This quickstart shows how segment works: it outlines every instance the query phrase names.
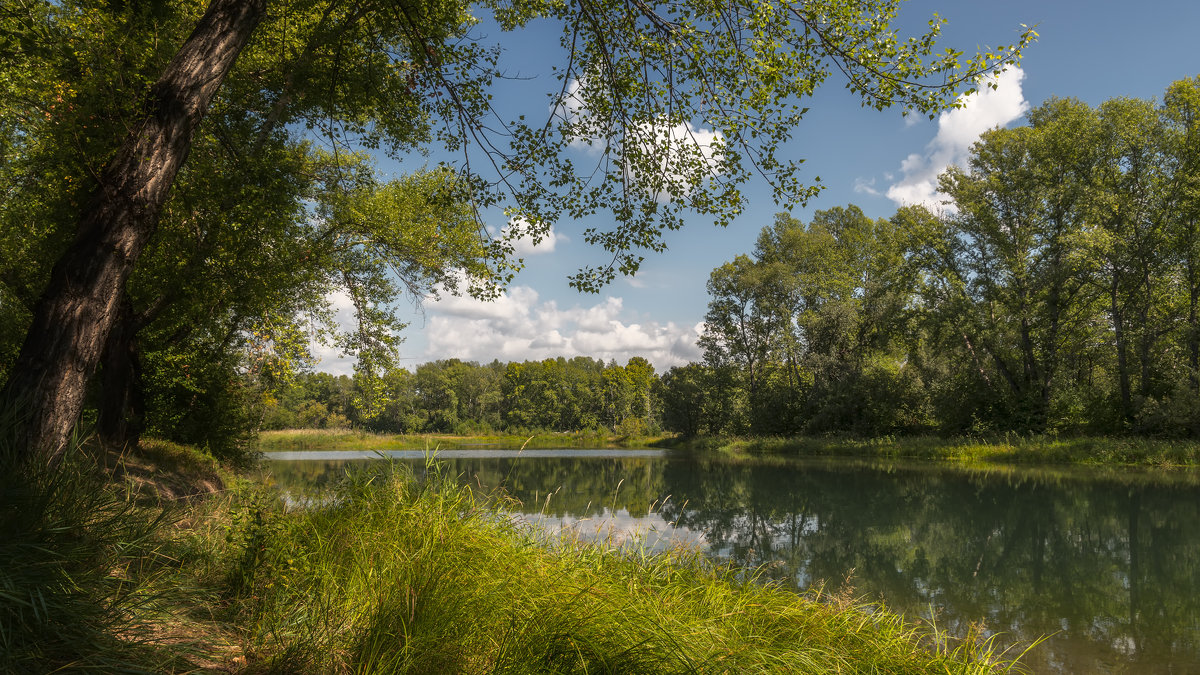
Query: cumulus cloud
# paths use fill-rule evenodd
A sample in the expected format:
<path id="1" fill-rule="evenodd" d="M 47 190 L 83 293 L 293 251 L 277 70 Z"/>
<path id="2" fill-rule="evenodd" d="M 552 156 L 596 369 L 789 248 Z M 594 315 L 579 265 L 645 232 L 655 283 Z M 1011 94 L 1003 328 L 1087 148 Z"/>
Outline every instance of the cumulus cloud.
<path id="1" fill-rule="evenodd" d="M 515 219 L 500 230 L 499 237 L 511 240 L 514 250 L 514 254 L 521 257 L 553 253 L 560 242 L 564 244 L 570 241 L 566 235 L 558 232 L 552 227 L 546 232 L 535 238 L 530 232 L 528 224 L 524 221 L 519 219 Z"/>
<path id="2" fill-rule="evenodd" d="M 866 194 L 879 197 L 880 193 L 875 187 L 876 179 L 872 178 L 868 180 L 858 176 L 855 181 L 853 191 L 860 194 Z"/>
<path id="3" fill-rule="evenodd" d="M 345 355 L 335 346 L 326 345 L 313 341 L 310 345 L 310 351 L 316 360 L 315 369 L 337 375 L 352 375 L 356 361 L 355 357 Z M 341 331 L 351 330 L 355 324 L 355 312 L 352 300 L 344 291 L 336 291 L 328 294 L 325 298 L 333 311 L 335 322 Z"/>
<path id="4" fill-rule="evenodd" d="M 937 134 L 922 153 L 913 153 L 903 160 L 900 168 L 901 178 L 887 189 L 886 196 L 900 205 L 922 204 L 934 209 L 939 208 L 945 197 L 937 192 L 937 177 L 950 165 L 966 165 L 971 146 L 983 132 L 996 127 L 1002 127 L 1022 117 L 1031 108 L 1022 91 L 1023 70 L 1018 67 L 1011 67 L 996 77 L 996 89 L 981 85 L 980 90 L 964 98 L 962 107 L 942 113 L 939 117 Z"/>
<path id="5" fill-rule="evenodd" d="M 696 174 L 695 166 L 706 167 L 708 174 L 716 173 L 724 147 L 723 135 L 714 130 L 695 126 L 689 121 L 674 123 L 664 119 L 651 122 L 644 122 L 626 130 L 626 140 L 635 144 L 634 149 L 659 169 L 654 177 L 640 176 L 627 165 L 623 171 L 627 183 L 654 192 L 655 199 L 660 202 L 686 198 L 705 176 Z M 619 140 L 592 136 L 598 130 L 588 117 L 585 80 L 572 79 L 560 100 L 552 108 L 552 113 L 569 124 L 581 126 L 569 141 L 569 147 L 594 155 L 602 153 L 609 142 Z"/>
<path id="6" fill-rule="evenodd" d="M 582 89 L 585 85 L 582 80 L 573 78 L 568 83 L 560 100 L 551 106 L 551 114 L 560 118 L 568 124 L 577 124 L 584 114 L 585 108 Z M 569 139 L 569 147 L 596 153 L 601 152 L 601 147 L 596 146 L 596 141 L 601 139 L 593 139 L 577 135 Z"/>
<path id="7" fill-rule="evenodd" d="M 634 171 L 626 170 L 626 180 L 631 184 L 643 186 L 647 191 L 655 189 L 655 199 L 660 202 L 686 198 L 707 176 L 717 172 L 723 148 L 723 136 L 718 132 L 693 126 L 689 121 L 673 125 L 664 123 L 656 125 L 644 124 L 640 130 L 642 149 L 656 166 L 659 174 L 648 180 Z M 703 166 L 706 170 L 701 174 L 696 173 L 696 166 Z"/>
<path id="8" fill-rule="evenodd" d="M 700 359 L 701 354 L 695 342 L 699 336 L 698 326 L 679 326 L 672 322 L 640 321 L 628 316 L 619 297 L 608 297 L 592 305 L 561 308 L 553 301 L 542 301 L 535 290 L 527 286 L 514 286 L 493 302 L 483 302 L 469 297 L 447 296 L 426 305 L 428 345 L 423 357 L 428 360 L 451 358 L 487 362 L 497 358 L 503 361 L 538 360 L 557 357 L 587 356 L 624 363 L 633 356 L 646 357 L 661 372 L 669 367 Z"/>

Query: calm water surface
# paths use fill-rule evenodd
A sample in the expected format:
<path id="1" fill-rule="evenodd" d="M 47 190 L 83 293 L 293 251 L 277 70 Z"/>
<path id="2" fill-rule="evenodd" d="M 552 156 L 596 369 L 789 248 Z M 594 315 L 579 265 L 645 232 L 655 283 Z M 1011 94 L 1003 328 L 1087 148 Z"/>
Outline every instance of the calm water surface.
<path id="1" fill-rule="evenodd" d="M 657 451 L 482 451 L 440 452 L 449 471 L 478 488 L 502 488 L 518 500 L 521 518 L 548 528 L 569 528 L 583 535 L 614 542 L 634 539 L 654 547 L 679 543 L 702 547 L 713 555 L 749 565 L 769 564 L 769 575 L 802 590 L 820 582 L 834 590 L 847 582 L 862 596 L 914 617 L 935 614 L 939 625 L 961 635 L 971 622 L 982 623 L 1004 645 L 1050 636 L 1023 660 L 1036 673 L 1200 673 L 1200 474 L 1048 469 L 1022 470 L 970 470 L 938 464 L 864 462 L 853 460 L 755 460 L 668 455 Z M 277 483 L 293 492 L 306 492 L 336 483 L 350 466 L 386 466 L 375 453 L 302 453 L 269 454 L 268 468 Z M 425 467 L 424 453 L 394 453 L 395 460 Z"/>

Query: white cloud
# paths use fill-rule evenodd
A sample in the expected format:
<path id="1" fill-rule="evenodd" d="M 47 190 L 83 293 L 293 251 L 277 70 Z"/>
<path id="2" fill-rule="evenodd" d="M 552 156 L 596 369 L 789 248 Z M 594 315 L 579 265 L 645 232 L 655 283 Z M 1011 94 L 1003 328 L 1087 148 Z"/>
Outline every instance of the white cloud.
<path id="1" fill-rule="evenodd" d="M 592 305 L 562 309 L 553 301 L 542 301 L 535 290 L 526 286 L 515 286 L 490 303 L 468 297 L 448 296 L 426 304 L 428 345 L 423 357 L 428 360 L 451 358 L 488 362 L 494 359 L 505 361 L 538 360 L 557 357 L 587 356 L 624 363 L 633 356 L 646 357 L 661 372 L 669 367 L 700 359 L 700 352 L 695 343 L 699 335 L 696 327 L 679 326 L 671 322 L 639 321 L 624 310 L 622 298 L 609 296 Z"/>
<path id="2" fill-rule="evenodd" d="M 551 226 L 548 231 L 537 236 L 530 232 L 528 223 L 520 219 L 513 219 L 499 231 L 499 237 L 511 240 L 515 256 L 529 256 L 553 253 L 560 242 L 564 244 L 570 241 L 566 235 L 558 232 Z"/>
<path id="3" fill-rule="evenodd" d="M 866 179 L 859 177 L 855 179 L 854 188 L 853 187 L 855 193 L 872 195 L 873 196 L 879 196 L 880 192 L 874 187 L 876 182 L 876 178 Z"/>
<path id="4" fill-rule="evenodd" d="M 1011 67 L 997 76 L 995 89 L 982 84 L 979 90 L 963 99 L 964 106 L 939 115 L 937 134 L 922 153 L 911 154 L 900 164 L 901 179 L 889 187 L 886 196 L 900 205 L 923 204 L 936 210 L 946 197 L 937 192 L 937 177 L 950 165 L 966 165 L 971 146 L 983 132 L 996 127 L 1002 127 L 1022 117 L 1031 108 L 1024 98 L 1021 84 L 1025 73 L 1018 67 Z"/>
<path id="5" fill-rule="evenodd" d="M 626 170 L 626 179 L 630 184 L 641 185 L 648 191 L 655 190 L 655 199 L 660 202 L 686 198 L 708 175 L 716 172 L 723 152 L 723 136 L 716 131 L 695 127 L 689 122 L 672 125 L 660 124 L 656 125 L 646 124 L 640 129 L 643 139 L 643 152 L 647 153 L 652 164 L 656 164 L 661 176 L 653 176 L 653 182 L 648 183 L 635 172 Z M 695 169 L 698 165 L 706 167 L 704 174 L 697 174 Z"/>
<path id="6" fill-rule="evenodd" d="M 635 185 L 648 192 L 653 191 L 656 200 L 664 203 L 673 199 L 685 199 L 707 175 L 697 175 L 696 165 L 705 166 L 709 175 L 718 170 L 724 143 L 723 135 L 716 131 L 695 126 L 687 120 L 674 125 L 665 119 L 650 122 L 645 122 L 626 129 L 626 140 L 641 146 L 630 149 L 642 153 L 651 165 L 656 165 L 659 170 L 653 177 L 643 177 L 626 167 L 623 174 L 628 185 Z M 586 81 L 572 78 L 558 104 L 552 106 L 552 112 L 567 123 L 580 125 L 578 133 L 569 139 L 569 146 L 592 155 L 600 155 L 610 141 L 616 143 L 620 139 L 607 139 L 598 135 L 602 130 L 598 121 L 588 119 L 585 88 Z"/>
<path id="7" fill-rule="evenodd" d="M 337 347 L 322 344 L 314 341 L 310 345 L 310 351 L 316 359 L 315 369 L 337 375 L 352 375 L 356 361 L 356 357 L 343 355 Z M 351 298 L 344 291 L 337 291 L 327 294 L 325 299 L 329 304 L 334 314 L 334 321 L 340 330 L 344 331 L 352 329 L 355 324 L 355 311 Z"/>
<path id="8" fill-rule="evenodd" d="M 585 112 L 582 90 L 585 83 L 579 79 L 570 79 L 560 101 L 551 106 L 551 115 L 560 117 L 567 124 L 578 124 Z M 597 145 L 597 140 L 576 135 L 569 139 L 569 147 L 590 152 L 597 153 L 602 150 L 602 145 Z"/>

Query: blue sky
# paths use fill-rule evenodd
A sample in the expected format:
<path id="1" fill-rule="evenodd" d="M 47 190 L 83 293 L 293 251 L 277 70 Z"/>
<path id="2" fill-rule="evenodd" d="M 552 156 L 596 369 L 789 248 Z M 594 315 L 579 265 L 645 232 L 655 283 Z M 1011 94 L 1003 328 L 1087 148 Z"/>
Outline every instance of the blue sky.
<path id="1" fill-rule="evenodd" d="M 944 30 L 944 44 L 965 50 L 1015 42 L 1024 24 L 1033 26 L 1041 38 L 1027 50 L 1020 70 L 1005 73 L 998 89 L 978 96 L 965 108 L 933 121 L 864 109 L 834 76 L 807 105 L 812 108 L 787 151 L 805 159 L 806 179 L 820 178 L 824 191 L 792 215 L 806 221 L 814 211 L 854 203 L 872 217 L 889 217 L 900 203 L 932 199 L 929 183 L 948 163 L 962 162 L 971 142 L 987 127 L 1020 124 L 1025 110 L 1053 96 L 1078 98 L 1094 105 L 1113 97 L 1159 98 L 1172 81 L 1200 74 L 1200 59 L 1195 34 L 1200 25 L 1200 2 L 1189 0 L 1098 1 L 1074 0 L 910 0 L 902 9 L 900 26 L 919 30 L 934 12 L 950 20 Z M 568 287 L 566 277 L 583 265 L 603 261 L 603 253 L 582 242 L 583 227 L 608 225 L 604 220 L 557 224 L 553 238 L 523 252 L 527 265 L 501 299 L 490 304 L 453 296 L 423 303 L 419 312 L 408 298 L 399 300 L 400 313 L 410 321 L 401 350 L 404 366 L 450 357 L 486 362 L 583 355 L 625 362 L 634 355 L 649 357 L 659 371 L 700 357 L 694 343 L 708 303 L 705 284 L 712 269 L 742 253 L 750 253 L 759 232 L 780 209 L 771 201 L 769 185 L 745 185 L 749 208 L 724 230 L 699 217 L 668 237 L 668 252 L 649 255 L 635 279 L 619 279 L 599 295 L 581 294 Z M 555 33 L 500 35 L 510 71 L 531 79 L 497 90 L 502 106 L 533 102 L 532 114 L 545 113 L 545 98 L 536 94 L 557 88 L 547 66 L 560 60 Z M 321 350 L 320 370 L 349 373 L 350 363 L 332 350 Z M 405 171 L 404 164 L 380 166 L 386 171 Z"/>

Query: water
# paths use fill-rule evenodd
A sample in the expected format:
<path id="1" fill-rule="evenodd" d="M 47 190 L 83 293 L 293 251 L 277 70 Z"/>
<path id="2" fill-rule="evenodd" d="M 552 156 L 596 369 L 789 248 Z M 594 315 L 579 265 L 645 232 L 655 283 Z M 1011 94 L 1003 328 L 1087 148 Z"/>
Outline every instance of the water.
<path id="1" fill-rule="evenodd" d="M 848 583 L 854 594 L 917 618 L 935 616 L 939 626 L 961 635 L 970 623 L 982 623 L 1001 645 L 1022 645 L 1047 636 L 1023 661 L 1036 673 L 1200 673 L 1200 474 L 1077 469 L 967 470 L 946 465 L 845 460 L 753 460 L 680 456 L 651 451 L 561 451 L 468 451 L 439 455 L 452 473 L 481 490 L 502 487 L 520 503 L 512 508 L 536 526 L 570 529 L 607 542 L 639 541 L 648 546 L 697 545 L 716 556 L 746 565 L 767 565 L 767 575 L 802 590 L 818 583 L 833 591 Z M 290 453 L 314 458 L 267 462 L 276 481 L 289 490 L 302 491 L 336 482 L 349 466 L 344 454 Z M 424 455 L 416 453 L 408 461 L 424 468 Z"/>

